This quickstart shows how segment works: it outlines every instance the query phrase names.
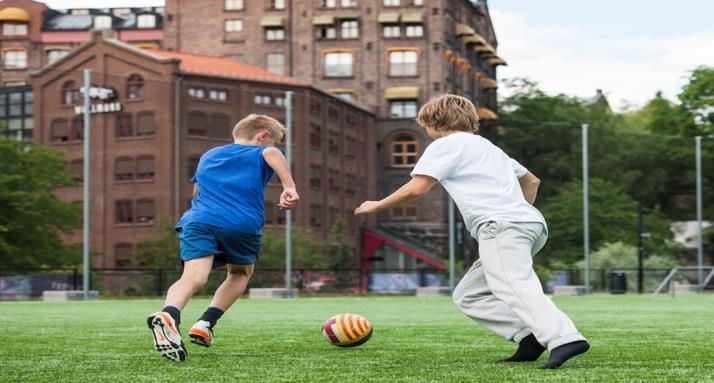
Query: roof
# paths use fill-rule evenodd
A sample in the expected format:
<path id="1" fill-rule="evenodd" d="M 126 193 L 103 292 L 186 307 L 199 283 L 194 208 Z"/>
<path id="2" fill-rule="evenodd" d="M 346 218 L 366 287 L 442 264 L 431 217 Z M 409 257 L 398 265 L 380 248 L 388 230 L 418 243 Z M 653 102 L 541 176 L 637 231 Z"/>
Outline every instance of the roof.
<path id="1" fill-rule="evenodd" d="M 152 49 L 148 51 L 156 55 L 166 58 L 180 59 L 180 64 L 179 68 L 182 73 L 215 77 L 227 78 L 281 84 L 286 84 L 300 86 L 307 86 L 307 84 L 290 77 L 279 75 L 268 71 L 264 69 L 222 57 L 207 56 Z"/>
<path id="2" fill-rule="evenodd" d="M 137 16 L 144 14 L 150 14 L 156 16 L 156 24 L 154 28 L 145 28 L 148 29 L 163 29 L 163 12 L 160 7 L 140 7 L 138 8 L 107 8 L 85 9 L 72 9 L 64 10 L 46 9 L 44 16 L 44 20 L 43 31 L 65 31 L 88 30 L 93 29 L 95 16 L 107 16 L 112 17 L 112 29 L 118 30 L 133 29 L 144 29 L 137 26 Z"/>

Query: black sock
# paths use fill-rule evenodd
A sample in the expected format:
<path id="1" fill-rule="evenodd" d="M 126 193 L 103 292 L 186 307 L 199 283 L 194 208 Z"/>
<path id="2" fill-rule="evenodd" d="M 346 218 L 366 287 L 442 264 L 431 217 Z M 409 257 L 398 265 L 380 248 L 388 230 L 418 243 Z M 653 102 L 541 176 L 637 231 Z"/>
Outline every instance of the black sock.
<path id="1" fill-rule="evenodd" d="M 176 307 L 175 306 L 167 305 L 161 310 L 164 312 L 168 313 L 172 318 L 175 322 L 177 328 L 180 324 L 181 311 Z"/>
<path id="2" fill-rule="evenodd" d="M 533 334 L 531 334 L 521 340 L 517 350 L 511 357 L 501 360 L 507 362 L 518 362 L 533 361 L 537 360 L 546 348 L 539 343 Z"/>
<path id="3" fill-rule="evenodd" d="M 577 355 L 587 352 L 590 347 L 588 342 L 583 340 L 584 341 L 576 341 L 559 346 L 551 350 L 549 357 L 546 363 L 539 368 L 543 369 L 552 369 L 560 367 L 564 363 L 571 358 Z"/>
<path id="4" fill-rule="evenodd" d="M 215 327 L 216 323 L 221 317 L 225 313 L 222 309 L 215 307 L 208 307 L 207 309 L 199 319 L 200 320 L 208 321 L 212 330 Z"/>

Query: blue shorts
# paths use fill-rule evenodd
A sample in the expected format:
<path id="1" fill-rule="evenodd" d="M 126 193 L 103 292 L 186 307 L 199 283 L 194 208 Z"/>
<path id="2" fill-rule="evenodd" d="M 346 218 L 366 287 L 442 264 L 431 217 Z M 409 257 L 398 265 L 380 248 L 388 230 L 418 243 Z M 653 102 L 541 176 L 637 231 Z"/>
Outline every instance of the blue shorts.
<path id="1" fill-rule="evenodd" d="M 261 235 L 251 234 L 229 230 L 206 224 L 193 222 L 179 228 L 180 254 L 182 264 L 187 261 L 208 256 L 214 255 L 214 268 L 227 264 L 244 265 L 251 265 L 256 262 L 260 249 Z"/>

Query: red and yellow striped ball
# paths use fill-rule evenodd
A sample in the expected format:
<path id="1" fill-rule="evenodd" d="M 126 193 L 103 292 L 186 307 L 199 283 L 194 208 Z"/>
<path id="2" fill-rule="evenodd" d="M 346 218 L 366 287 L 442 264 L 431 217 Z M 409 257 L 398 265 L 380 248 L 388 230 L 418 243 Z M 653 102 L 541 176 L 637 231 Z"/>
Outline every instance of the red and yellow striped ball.
<path id="1" fill-rule="evenodd" d="M 355 314 L 338 314 L 325 321 L 322 328 L 322 335 L 332 344 L 339 347 L 355 347 L 365 343 L 371 338 L 373 329 L 369 321 L 362 316 Z"/>

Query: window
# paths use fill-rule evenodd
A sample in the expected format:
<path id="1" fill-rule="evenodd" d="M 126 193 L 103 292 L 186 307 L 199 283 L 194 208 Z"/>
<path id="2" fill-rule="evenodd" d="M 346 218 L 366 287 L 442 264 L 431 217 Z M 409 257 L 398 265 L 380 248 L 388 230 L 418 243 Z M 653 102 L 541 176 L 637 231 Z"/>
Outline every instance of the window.
<path id="1" fill-rule="evenodd" d="M 353 54 L 350 52 L 334 52 L 325 54 L 324 68 L 325 76 L 328 77 L 351 77 L 353 74 Z"/>
<path id="2" fill-rule="evenodd" d="M 68 50 L 64 49 L 51 49 L 46 51 L 46 60 L 47 64 L 50 64 L 64 57 L 68 54 Z"/>
<path id="3" fill-rule="evenodd" d="M 196 98 L 202 99 L 206 97 L 206 92 L 205 88 L 200 87 L 197 87 L 193 88 L 189 88 L 188 91 L 189 96 Z"/>
<path id="4" fill-rule="evenodd" d="M 275 41 L 284 40 L 285 38 L 285 32 L 284 28 L 266 28 L 266 39 L 270 41 Z"/>
<path id="5" fill-rule="evenodd" d="M 125 224 L 134 222 L 133 202 L 129 200 L 120 200 L 115 203 L 115 222 L 119 224 Z"/>
<path id="6" fill-rule="evenodd" d="M 114 263 L 117 268 L 123 268 L 128 267 L 132 265 L 134 250 L 133 245 L 129 243 L 119 243 L 115 245 L 114 252 Z"/>
<path id="7" fill-rule="evenodd" d="M 323 39 L 335 39 L 337 35 L 337 29 L 332 25 L 322 25 L 318 30 L 318 36 L 316 37 Z"/>
<path id="8" fill-rule="evenodd" d="M 208 119 L 206 114 L 202 112 L 190 112 L 188 115 L 188 134 L 196 136 L 208 136 Z"/>
<path id="9" fill-rule="evenodd" d="M 357 20 L 348 20 L 341 22 L 341 38 L 345 39 L 352 38 L 359 38 L 359 24 Z"/>
<path id="10" fill-rule="evenodd" d="M 137 123 L 136 136 L 151 136 L 155 134 L 155 128 L 156 130 L 155 121 L 155 117 L 154 112 L 149 111 L 139 112 L 137 116 Z"/>
<path id="11" fill-rule="evenodd" d="M 418 153 L 418 141 L 413 137 L 409 135 L 400 135 L 393 141 L 391 146 L 392 154 L 392 158 L 391 165 L 394 167 L 412 167 L 416 164 Z"/>
<path id="12" fill-rule="evenodd" d="M 333 169 L 329 169 L 328 173 L 329 191 L 337 193 L 340 189 L 340 185 L 339 180 L 340 180 L 339 173 L 338 171 Z"/>
<path id="13" fill-rule="evenodd" d="M 319 99 L 315 97 L 311 97 L 309 103 L 310 114 L 317 115 L 317 116 L 321 115 L 321 106 L 320 99 Z"/>
<path id="14" fill-rule="evenodd" d="M 200 160 L 200 156 L 192 156 L 187 159 L 187 173 L 189 177 L 192 181 L 195 174 Z"/>
<path id="15" fill-rule="evenodd" d="M 322 6 L 326 8 L 335 8 L 336 6 L 337 0 L 323 0 L 322 2 Z"/>
<path id="16" fill-rule="evenodd" d="M 15 23 L 7 22 L 3 24 L 3 35 L 8 36 L 23 36 L 28 34 L 28 23 Z"/>
<path id="17" fill-rule="evenodd" d="M 243 10 L 244 8 L 244 0 L 225 0 L 225 9 L 228 10 Z"/>
<path id="18" fill-rule="evenodd" d="M 67 81 L 62 87 L 62 92 L 61 96 L 63 105 L 73 105 L 79 102 L 80 94 L 78 90 L 74 81 Z"/>
<path id="19" fill-rule="evenodd" d="M 356 141 L 354 137 L 350 137 L 348 136 L 346 137 L 345 138 L 345 158 L 348 160 L 354 160 L 356 157 Z"/>
<path id="20" fill-rule="evenodd" d="M 399 25 L 384 25 L 383 28 L 383 36 L 387 38 L 400 37 L 401 31 L 401 29 Z"/>
<path id="21" fill-rule="evenodd" d="M 78 116 L 73 119 L 71 134 L 70 139 L 72 141 L 82 141 L 84 137 L 84 120 L 83 116 Z"/>
<path id="22" fill-rule="evenodd" d="M 422 6 L 423 4 L 423 0 L 407 0 L 407 4 L 413 6 Z"/>
<path id="23" fill-rule="evenodd" d="M 83 159 L 75 159 L 70 162 L 69 167 L 69 171 L 74 181 L 82 183 L 83 179 L 83 168 L 84 164 L 83 163 Z"/>
<path id="24" fill-rule="evenodd" d="M 254 97 L 254 103 L 257 105 L 270 105 L 272 104 L 272 100 L 271 96 L 267 95 L 256 94 Z"/>
<path id="25" fill-rule="evenodd" d="M 354 174 L 347 174 L 346 177 L 346 184 L 345 193 L 349 196 L 354 196 L 356 188 L 357 188 L 356 177 Z"/>
<path id="26" fill-rule="evenodd" d="M 97 29 L 111 29 L 112 27 L 112 17 L 107 15 L 100 15 L 94 17 L 94 28 Z"/>
<path id="27" fill-rule="evenodd" d="M 276 219 L 276 205 L 278 204 L 272 201 L 265 201 L 264 204 L 264 215 L 265 225 L 271 225 L 275 223 Z"/>
<path id="28" fill-rule="evenodd" d="M 282 96 L 276 96 L 275 99 L 275 105 L 281 107 L 283 107 L 285 104 L 285 98 Z"/>
<path id="29" fill-rule="evenodd" d="M 130 114 L 119 114 L 116 118 L 116 124 L 115 137 L 119 138 L 126 137 L 131 137 L 134 135 L 133 120 L 133 116 Z"/>
<path id="30" fill-rule="evenodd" d="M 155 175 L 155 160 L 153 156 L 147 156 L 142 156 L 137 158 L 136 173 L 136 180 L 146 180 L 153 179 Z"/>
<path id="31" fill-rule="evenodd" d="M 393 118 L 415 118 L 417 114 L 417 100 L 390 100 L 390 116 Z"/>
<path id="32" fill-rule="evenodd" d="M 27 68 L 27 50 L 23 49 L 8 49 L 4 51 L 3 60 L 5 69 L 23 69 Z"/>
<path id="33" fill-rule="evenodd" d="M 115 160 L 114 173 L 114 177 L 115 181 L 129 181 L 133 180 L 134 176 L 134 160 L 130 157 L 120 157 Z"/>
<path id="34" fill-rule="evenodd" d="M 129 77 L 127 81 L 127 99 L 143 99 L 144 95 L 144 83 L 143 79 L 140 75 L 134 74 Z"/>
<path id="35" fill-rule="evenodd" d="M 328 153 L 334 155 L 339 155 L 340 149 L 338 144 L 339 142 L 339 133 L 333 131 L 329 131 L 328 134 Z"/>
<path id="36" fill-rule="evenodd" d="M 414 50 L 407 50 L 403 51 L 392 51 L 389 53 L 390 71 L 390 76 L 413 76 L 417 75 L 417 68 L 418 52 Z"/>
<path id="37" fill-rule="evenodd" d="M 318 190 L 322 190 L 322 167 L 319 165 L 310 165 L 310 177 L 309 184 L 311 189 Z"/>
<path id="38" fill-rule="evenodd" d="M 321 128 L 319 125 L 315 124 L 310 124 L 310 132 L 309 137 L 310 141 L 310 145 L 312 149 L 320 150 L 321 148 Z"/>
<path id="39" fill-rule="evenodd" d="M 51 124 L 51 136 L 52 142 L 65 142 L 69 141 L 69 125 L 67 119 L 54 119 Z"/>
<path id="40" fill-rule="evenodd" d="M 318 228 L 322 227 L 322 219 L 323 221 L 322 212 L 322 208 L 321 206 L 316 204 L 312 204 L 311 206 L 310 204 L 310 223 L 312 227 Z"/>
<path id="41" fill-rule="evenodd" d="M 154 200 L 150 199 L 139 199 L 136 204 L 136 217 L 138 223 L 153 223 L 155 216 L 155 211 Z"/>
<path id="42" fill-rule="evenodd" d="M 341 0 L 340 2 L 340 6 L 344 8 L 358 7 L 358 3 L 357 0 Z"/>
<path id="43" fill-rule="evenodd" d="M 209 91 L 209 99 L 213 100 L 222 101 L 226 101 L 228 97 L 228 94 L 226 90 L 214 89 L 213 89 Z"/>
<path id="44" fill-rule="evenodd" d="M 285 9 L 285 0 L 271 0 L 270 3 L 270 8 L 280 10 Z"/>
<path id="45" fill-rule="evenodd" d="M 137 27 L 140 28 L 156 28 L 156 16 L 152 14 L 143 14 L 137 16 Z"/>
<path id="46" fill-rule="evenodd" d="M 228 32 L 239 32 L 243 31 L 243 21 L 240 19 L 229 19 L 225 21 L 225 31 Z"/>
<path id="47" fill-rule="evenodd" d="M 394 6 L 400 6 L 400 0 L 383 0 L 383 4 L 385 7 Z"/>
<path id="48" fill-rule="evenodd" d="M 396 220 L 409 220 L 417 218 L 418 212 L 418 206 L 416 201 L 413 201 L 406 204 L 392 208 L 390 212 L 391 219 Z"/>
<path id="49" fill-rule="evenodd" d="M 340 91 L 336 91 L 330 92 L 341 99 L 342 99 L 346 101 L 353 101 L 356 99 L 355 94 L 355 92 L 350 90 L 338 90 Z"/>
<path id="50" fill-rule="evenodd" d="M 208 132 L 210 137 L 228 140 L 232 138 L 232 127 L 228 116 L 224 114 L 212 114 L 210 118 L 210 123 L 208 127 Z"/>
<path id="51" fill-rule="evenodd" d="M 422 37 L 424 33 L 424 28 L 422 24 L 411 24 L 406 26 L 406 36 L 409 37 Z"/>
<path id="52" fill-rule="evenodd" d="M 281 53 L 272 53 L 267 55 L 266 59 L 267 65 L 266 69 L 271 72 L 281 75 L 285 75 L 285 55 Z"/>

